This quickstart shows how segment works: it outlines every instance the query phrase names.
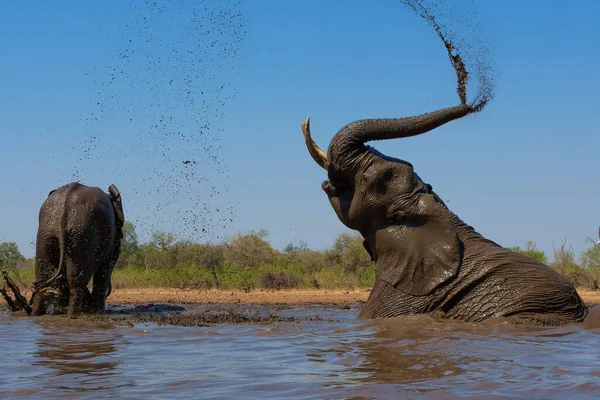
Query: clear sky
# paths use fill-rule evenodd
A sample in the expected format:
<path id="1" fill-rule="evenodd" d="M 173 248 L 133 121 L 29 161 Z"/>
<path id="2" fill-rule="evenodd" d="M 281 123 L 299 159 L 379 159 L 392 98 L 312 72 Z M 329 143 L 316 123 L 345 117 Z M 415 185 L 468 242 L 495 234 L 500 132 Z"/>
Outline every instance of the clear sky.
<path id="1" fill-rule="evenodd" d="M 281 249 L 289 242 L 303 240 L 312 248 L 327 248 L 344 228 L 335 215 L 319 185 L 327 177 L 306 152 L 299 124 L 310 114 L 314 140 L 324 149 L 337 130 L 356 118 L 409 116 L 457 104 L 455 76 L 441 43 L 430 27 L 395 0 L 301 1 L 160 1 L 148 3 L 116 0 L 99 2 L 65 1 L 57 2 L 35 1 L 3 2 L 0 6 L 0 169 L 0 241 L 16 241 L 24 255 L 34 255 L 38 210 L 49 191 L 75 179 L 105 189 L 114 182 L 122 193 L 126 217 L 135 224 L 142 242 L 155 230 L 171 231 L 178 237 L 216 241 L 243 231 L 268 229 L 272 246 Z M 600 129 L 597 122 L 600 61 L 600 1 L 503 0 L 474 2 L 492 52 L 497 83 L 496 96 L 485 110 L 416 138 L 374 143 L 381 152 L 410 161 L 418 172 L 461 218 L 489 238 L 505 246 L 522 245 L 530 239 L 549 254 L 565 237 L 578 254 L 587 247 L 586 236 L 596 237 L 600 218 Z M 227 13 L 215 12 L 217 4 L 227 3 Z"/>

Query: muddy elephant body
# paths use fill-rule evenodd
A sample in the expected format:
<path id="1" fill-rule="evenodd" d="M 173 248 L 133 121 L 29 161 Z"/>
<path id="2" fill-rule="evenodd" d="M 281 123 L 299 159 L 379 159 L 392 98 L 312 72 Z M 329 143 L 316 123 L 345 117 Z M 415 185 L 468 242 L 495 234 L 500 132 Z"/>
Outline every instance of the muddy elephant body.
<path id="1" fill-rule="evenodd" d="M 445 207 L 432 191 L 447 218 L 448 233 L 452 232 L 452 240 L 445 240 L 432 232 L 425 226 L 418 227 L 424 234 L 433 236 L 434 240 L 414 240 L 416 233 L 398 232 L 400 226 L 388 227 L 374 234 L 375 239 L 365 240 L 365 245 L 377 253 L 376 281 L 369 298 L 359 314 L 360 318 L 394 317 L 399 315 L 419 313 L 438 313 L 445 317 L 476 323 L 494 317 L 514 317 L 517 321 L 537 323 L 545 325 L 561 325 L 583 321 L 587 313 L 587 308 L 572 284 L 561 275 L 549 267 L 529 257 L 510 251 L 494 242 L 486 239 Z M 406 248 L 404 244 L 393 249 L 395 243 L 413 241 L 412 245 L 422 250 Z M 438 266 L 437 272 L 432 263 L 428 264 L 427 259 L 432 259 Z M 451 255 L 453 246 L 457 251 Z"/>
<path id="2" fill-rule="evenodd" d="M 331 141 L 327 154 L 320 150 L 310 136 L 309 120 L 302 124 L 308 151 L 315 161 L 327 171 L 329 180 L 322 185 L 337 216 L 347 227 L 359 231 L 364 239 L 364 246 L 376 264 L 376 281 L 369 297 L 358 316 L 364 318 L 391 317 L 409 314 L 434 312 L 450 318 L 466 321 L 481 321 L 495 317 L 514 317 L 526 321 L 555 325 L 584 321 L 589 312 L 572 284 L 549 267 L 523 255 L 512 252 L 481 235 L 450 211 L 433 189 L 418 176 L 409 162 L 385 156 L 364 143 L 368 141 L 415 136 L 476 111 L 476 107 L 464 104 L 415 117 L 391 119 L 373 119 L 356 121 L 342 128 Z"/>
<path id="3" fill-rule="evenodd" d="M 77 183 L 71 183 L 52 191 L 40 209 L 36 249 L 35 277 L 36 281 L 31 301 L 33 315 L 44 315 L 51 304 L 60 307 L 67 307 L 68 315 L 72 316 L 84 312 L 103 312 L 105 307 L 105 299 L 111 292 L 111 274 L 119 255 L 124 219 L 120 193 L 114 185 L 110 185 L 108 194 L 96 187 L 90 187 Z M 93 277 L 93 288 L 90 294 L 87 285 Z M 56 289 L 57 293 L 49 292 L 50 288 Z"/>

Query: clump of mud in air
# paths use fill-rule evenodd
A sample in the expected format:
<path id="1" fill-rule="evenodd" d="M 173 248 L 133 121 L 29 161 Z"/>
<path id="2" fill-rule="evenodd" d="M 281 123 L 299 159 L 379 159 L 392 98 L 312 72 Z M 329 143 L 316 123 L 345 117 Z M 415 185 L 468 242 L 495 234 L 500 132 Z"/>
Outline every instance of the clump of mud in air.
<path id="1" fill-rule="evenodd" d="M 121 17 L 104 25 L 107 47 L 104 51 L 106 63 L 88 72 L 93 81 L 90 100 L 94 110 L 82 119 L 84 125 L 77 128 L 83 137 L 71 150 L 74 164 L 72 174 L 64 180 L 80 180 L 87 184 L 107 187 L 115 183 L 123 195 L 127 220 L 133 222 L 140 236 L 148 236 L 153 232 L 171 232 L 179 239 L 211 241 L 219 237 L 216 231 L 228 229 L 236 215 L 236 205 L 226 194 L 231 190 L 226 154 L 223 143 L 225 137 L 224 122 L 228 112 L 228 102 L 237 95 L 236 81 L 241 72 L 240 59 L 247 26 L 241 1 L 182 0 L 178 1 L 157 0 L 129 3 Z"/>
<path id="2" fill-rule="evenodd" d="M 477 21 L 474 4 L 470 1 L 448 0 L 443 1 L 427 0 L 400 0 L 405 5 L 431 25 L 444 44 L 457 75 L 457 92 L 462 104 L 467 104 L 467 85 L 469 81 L 469 74 L 466 70 L 471 70 L 475 76 L 477 87 L 475 96 L 470 105 L 476 111 L 481 111 L 494 96 L 495 82 L 494 73 L 491 67 L 491 52 L 484 42 L 484 35 Z"/>

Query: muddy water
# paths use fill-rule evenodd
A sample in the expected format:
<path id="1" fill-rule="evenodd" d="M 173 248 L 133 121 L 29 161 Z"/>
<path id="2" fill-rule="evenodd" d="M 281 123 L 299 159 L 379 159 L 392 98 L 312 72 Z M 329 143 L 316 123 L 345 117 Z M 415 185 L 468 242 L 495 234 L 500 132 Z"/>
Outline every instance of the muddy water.
<path id="1" fill-rule="evenodd" d="M 600 331 L 586 331 L 577 326 L 556 328 L 514 326 L 505 321 L 477 324 L 441 322 L 425 316 L 373 321 L 356 321 L 358 309 L 316 305 L 292 307 L 235 305 L 191 306 L 184 313 L 156 316 L 156 308 L 135 309 L 114 306 L 109 316 L 93 319 L 68 320 L 63 317 L 29 318 L 0 314 L 0 398 L 131 398 L 380 398 L 460 398 L 471 396 L 482 398 L 598 398 L 600 391 Z M 223 319 L 206 319 L 207 315 L 228 315 Z M 143 313 L 134 319 L 130 314 Z"/>

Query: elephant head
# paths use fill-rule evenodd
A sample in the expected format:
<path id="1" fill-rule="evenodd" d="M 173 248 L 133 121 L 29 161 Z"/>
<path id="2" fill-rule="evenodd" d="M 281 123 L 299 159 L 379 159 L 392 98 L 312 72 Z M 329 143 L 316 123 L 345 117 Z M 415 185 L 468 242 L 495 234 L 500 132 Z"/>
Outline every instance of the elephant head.
<path id="1" fill-rule="evenodd" d="M 444 203 L 414 171 L 410 163 L 386 156 L 364 144 L 368 141 L 408 137 L 421 134 L 478 110 L 475 106 L 463 104 L 414 117 L 391 119 L 370 119 L 356 121 L 342 128 L 333 138 L 326 154 L 314 143 L 310 135 L 309 118 L 302 126 L 308 150 L 315 161 L 328 172 L 328 181 L 323 182 L 322 187 L 338 217 L 348 228 L 359 231 L 365 239 L 364 246 L 376 263 L 377 278 L 386 281 L 407 293 L 418 296 L 429 294 L 442 284 L 455 276 L 461 263 L 463 249 L 454 225 Z"/>
<path id="2" fill-rule="evenodd" d="M 117 230 L 115 238 L 113 253 L 113 257 L 111 261 L 111 266 L 114 267 L 118 260 L 120 253 L 123 234 L 123 228 L 125 220 L 124 215 L 121 197 L 120 193 L 114 184 L 110 184 L 108 191 L 108 196 L 113 204 L 116 222 L 116 226 Z M 112 292 L 112 283 L 109 278 L 107 285 L 105 297 L 107 298 Z"/>

